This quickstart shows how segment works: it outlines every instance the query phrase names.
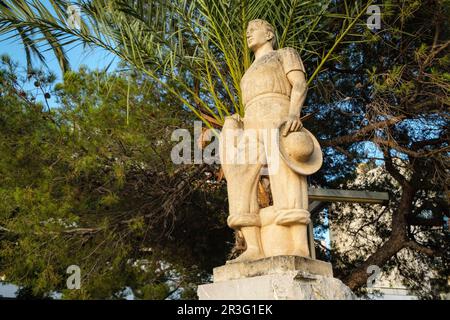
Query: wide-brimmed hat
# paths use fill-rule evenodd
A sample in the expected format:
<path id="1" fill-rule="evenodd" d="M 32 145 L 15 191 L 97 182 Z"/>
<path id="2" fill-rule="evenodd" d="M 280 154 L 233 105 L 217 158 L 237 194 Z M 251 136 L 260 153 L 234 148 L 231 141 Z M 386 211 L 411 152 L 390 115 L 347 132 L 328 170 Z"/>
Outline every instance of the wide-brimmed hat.
<path id="1" fill-rule="evenodd" d="M 290 132 L 285 137 L 283 134 L 285 122 L 279 126 L 278 144 L 281 156 L 291 169 L 302 175 L 310 175 L 318 171 L 322 165 L 323 159 L 320 144 L 311 132 L 304 128 L 298 131 Z"/>

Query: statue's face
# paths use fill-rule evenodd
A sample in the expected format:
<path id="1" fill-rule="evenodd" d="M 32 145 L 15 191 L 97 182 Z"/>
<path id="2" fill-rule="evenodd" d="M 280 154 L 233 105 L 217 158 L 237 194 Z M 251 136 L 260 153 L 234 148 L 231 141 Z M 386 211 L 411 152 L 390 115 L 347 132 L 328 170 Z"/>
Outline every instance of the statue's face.
<path id="1" fill-rule="evenodd" d="M 266 43 L 271 40 L 271 33 L 267 31 L 265 27 L 261 25 L 254 23 L 252 23 L 248 26 L 246 34 L 248 47 L 253 51 L 254 51 Z"/>

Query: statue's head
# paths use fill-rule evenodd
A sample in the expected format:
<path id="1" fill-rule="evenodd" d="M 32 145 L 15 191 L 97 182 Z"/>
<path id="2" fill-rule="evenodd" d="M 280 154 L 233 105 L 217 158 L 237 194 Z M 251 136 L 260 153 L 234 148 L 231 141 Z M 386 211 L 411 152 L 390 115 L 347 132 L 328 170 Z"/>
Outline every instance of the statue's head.
<path id="1" fill-rule="evenodd" d="M 255 51 L 260 47 L 268 42 L 275 48 L 276 38 L 273 26 L 265 20 L 259 19 L 254 20 L 250 21 L 248 25 L 246 34 L 248 47 L 253 51 Z"/>

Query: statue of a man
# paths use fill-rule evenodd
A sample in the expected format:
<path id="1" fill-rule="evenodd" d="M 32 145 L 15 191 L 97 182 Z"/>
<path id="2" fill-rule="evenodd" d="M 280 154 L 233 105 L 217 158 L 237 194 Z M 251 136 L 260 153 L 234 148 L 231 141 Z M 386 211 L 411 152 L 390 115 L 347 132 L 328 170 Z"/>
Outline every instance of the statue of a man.
<path id="1" fill-rule="evenodd" d="M 222 166 L 228 185 L 228 197 L 230 214 L 227 221 L 229 226 L 242 234 L 246 243 L 246 251 L 230 262 L 249 261 L 275 255 L 290 255 L 309 256 L 307 237 L 307 225 L 310 221 L 306 176 L 317 171 L 322 162 L 322 156 L 316 139 L 304 128 L 300 119 L 300 113 L 306 97 L 307 85 L 304 66 L 296 50 L 290 48 L 274 49 L 276 39 L 273 27 L 266 21 L 258 19 L 250 22 L 246 34 L 248 47 L 254 52 L 255 59 L 242 78 L 241 85 L 242 99 L 246 114 L 242 120 L 236 115 L 226 118 L 221 137 L 221 144 L 226 145 L 224 131 L 240 129 L 244 132 L 254 131 L 255 135 L 241 134 L 246 137 L 246 150 L 258 150 L 257 161 L 246 160 L 242 163 L 229 163 L 224 159 L 228 149 L 221 149 Z M 262 168 L 267 164 L 273 202 L 273 206 L 260 210 L 257 197 L 257 188 Z M 273 132 L 278 134 L 273 140 Z"/>

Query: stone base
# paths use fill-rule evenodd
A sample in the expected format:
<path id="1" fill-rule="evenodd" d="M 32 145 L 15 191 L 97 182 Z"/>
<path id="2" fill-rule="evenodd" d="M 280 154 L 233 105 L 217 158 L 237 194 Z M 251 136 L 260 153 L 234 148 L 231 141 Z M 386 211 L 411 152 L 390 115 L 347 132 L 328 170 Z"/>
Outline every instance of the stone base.
<path id="1" fill-rule="evenodd" d="M 291 271 L 298 271 L 304 273 L 329 277 L 333 277 L 332 267 L 331 264 L 323 261 L 297 256 L 275 256 L 248 262 L 244 262 L 230 263 L 213 269 L 213 277 L 214 283 L 230 280 L 246 278 L 264 275 L 279 274 Z"/>
<path id="2" fill-rule="evenodd" d="M 340 281 L 332 276 L 331 264 L 322 261 L 296 256 L 277 256 L 250 262 L 232 263 L 214 269 L 214 283 L 210 284 L 200 285 L 197 292 L 200 300 L 345 300 L 356 299 L 351 290 Z"/>
<path id="3" fill-rule="evenodd" d="M 200 285 L 197 292 L 200 300 L 350 300 L 355 299 L 354 295 L 350 289 L 337 279 L 329 277 L 307 275 L 302 275 L 301 272 L 289 272 L 284 274 L 260 276 L 244 279 L 232 280 L 204 285 Z"/>

